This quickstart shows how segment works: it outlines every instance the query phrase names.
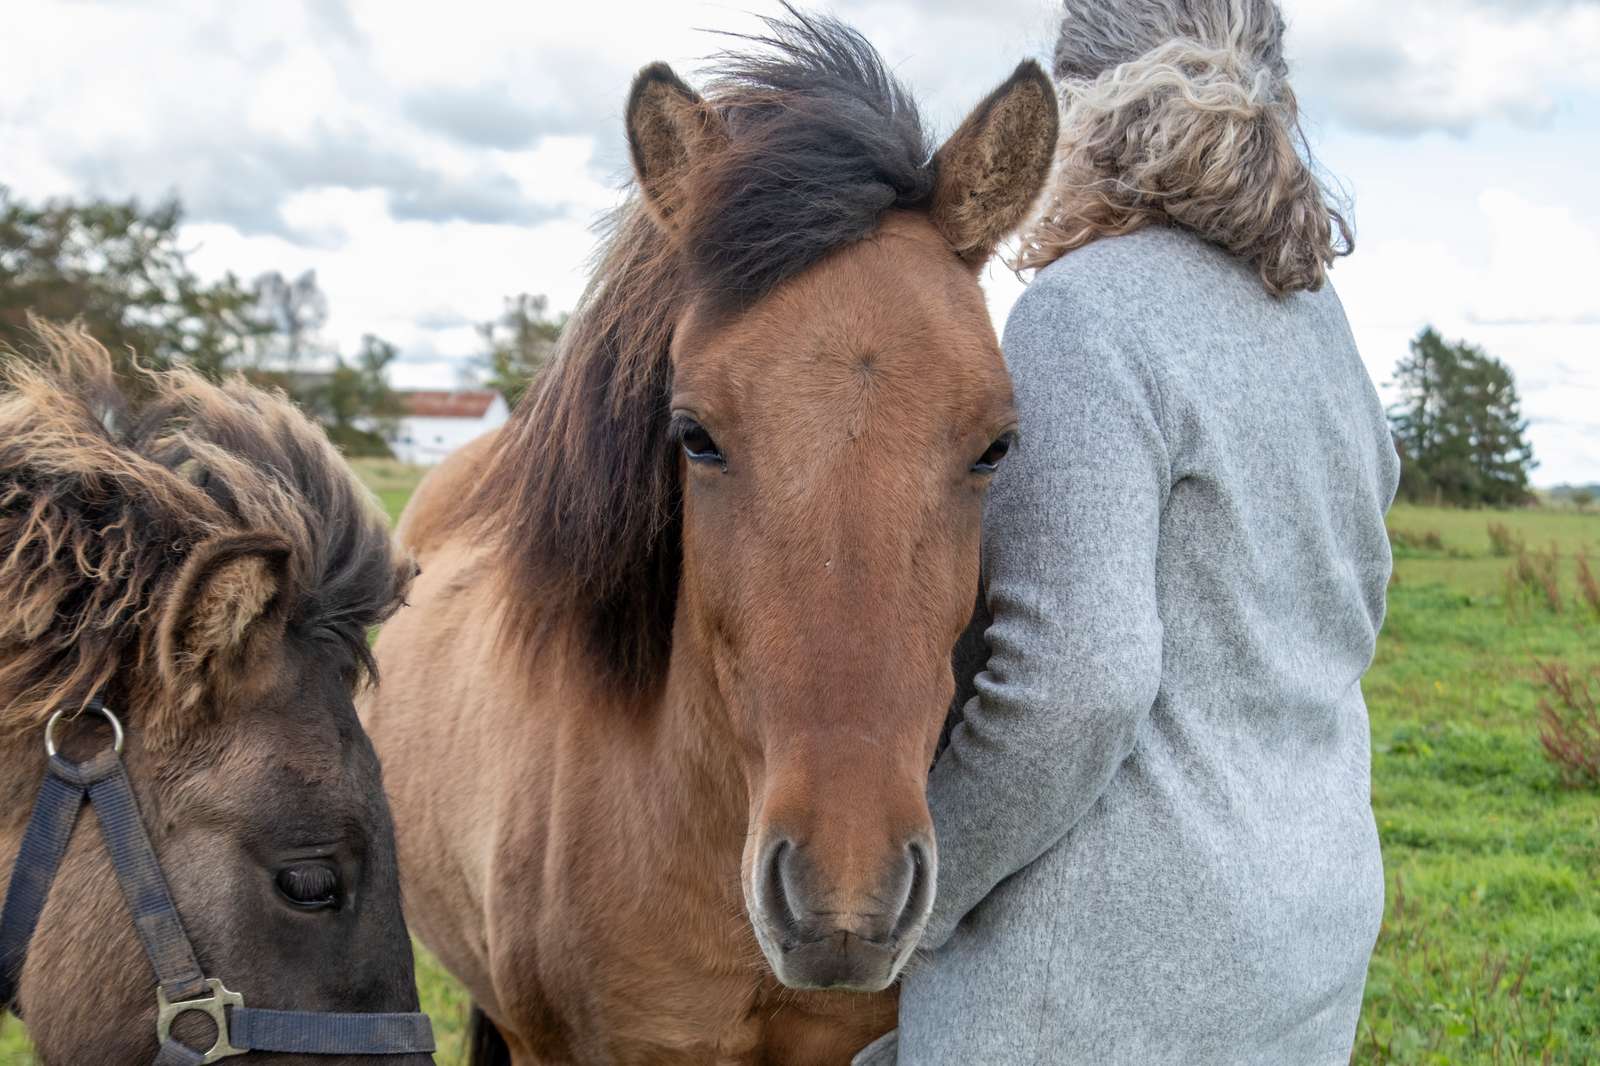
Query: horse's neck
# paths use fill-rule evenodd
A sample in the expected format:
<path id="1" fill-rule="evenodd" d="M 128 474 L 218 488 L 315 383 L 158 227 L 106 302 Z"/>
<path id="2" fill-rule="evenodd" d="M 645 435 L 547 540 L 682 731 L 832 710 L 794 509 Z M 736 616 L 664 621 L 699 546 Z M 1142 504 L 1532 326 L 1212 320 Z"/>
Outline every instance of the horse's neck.
<path id="1" fill-rule="evenodd" d="M 736 742 L 720 697 L 705 673 L 675 659 L 672 674 L 667 682 L 652 733 L 652 749 L 657 761 L 651 791 L 657 794 L 664 817 L 695 828 L 712 840 L 741 847 L 748 821 L 748 795 L 737 757 Z"/>
<path id="2" fill-rule="evenodd" d="M 631 846 L 653 856 L 652 866 L 670 879 L 682 874 L 703 884 L 717 884 L 720 891 L 738 891 L 738 865 L 747 833 L 749 813 L 748 792 L 737 758 L 736 741 L 709 672 L 682 642 L 675 648 L 672 669 L 654 706 L 648 709 L 626 782 L 640 816 L 631 826 Z"/>

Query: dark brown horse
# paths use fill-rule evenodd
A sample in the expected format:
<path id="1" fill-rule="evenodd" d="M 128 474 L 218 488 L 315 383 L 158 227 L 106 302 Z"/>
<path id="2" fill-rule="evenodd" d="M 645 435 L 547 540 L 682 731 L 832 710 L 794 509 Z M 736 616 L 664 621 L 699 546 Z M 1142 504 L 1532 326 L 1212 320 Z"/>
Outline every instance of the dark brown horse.
<path id="1" fill-rule="evenodd" d="M 182 370 L 146 376 L 147 401 L 135 411 L 121 397 L 105 350 L 82 334 L 44 329 L 41 362 L 11 356 L 0 391 L 0 889 L 8 888 L 23 830 L 45 771 L 44 727 L 52 711 L 81 709 L 97 696 L 126 724 L 125 764 L 141 816 L 200 966 L 255 1009 L 366 1012 L 417 1010 L 410 946 L 400 907 L 393 835 L 376 756 L 355 715 L 351 696 L 371 665 L 366 632 L 399 605 L 414 565 L 392 551 L 383 516 L 320 431 L 283 398 L 236 382 L 218 387 Z M 93 814 L 81 815 L 26 952 L 15 1000 L 43 1062 L 62 1066 L 149 1063 L 156 1052 L 156 984 Z M 64 755 L 79 761 L 108 747 L 105 723 L 86 715 L 62 728 Z M 431 1063 L 431 1056 L 249 1055 L 230 1062 Z M 202 1050 L 213 1041 L 210 1020 L 186 1012 L 174 1031 Z"/>
<path id="2" fill-rule="evenodd" d="M 1010 385 L 975 275 L 1002 237 L 1023 219 L 1049 170 L 1057 121 L 1053 88 L 1035 64 L 1023 64 L 933 153 L 911 102 L 864 39 L 833 21 L 794 16 L 745 56 L 731 56 L 705 99 L 659 64 L 638 75 L 625 114 L 639 191 L 621 215 L 556 361 L 504 431 L 459 453 L 424 481 L 400 529 L 424 569 L 411 602 L 377 643 L 385 681 L 362 709 L 390 775 L 410 917 L 424 940 L 465 983 L 499 1033 L 483 1032 L 479 1060 L 537 1064 L 839 1064 L 894 1023 L 893 981 L 918 942 L 935 889 L 936 861 L 924 783 L 953 687 L 949 656 L 976 597 L 981 510 L 987 482 L 1015 430 Z"/>

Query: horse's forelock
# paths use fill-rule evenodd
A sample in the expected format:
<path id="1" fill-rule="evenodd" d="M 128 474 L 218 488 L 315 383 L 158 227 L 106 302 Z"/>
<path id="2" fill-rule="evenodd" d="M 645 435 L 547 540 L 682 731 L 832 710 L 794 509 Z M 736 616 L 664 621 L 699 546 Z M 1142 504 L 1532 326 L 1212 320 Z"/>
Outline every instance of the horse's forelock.
<path id="1" fill-rule="evenodd" d="M 144 397 L 134 404 L 120 390 L 108 352 L 82 330 L 35 323 L 40 349 L 32 356 L 10 355 L 0 380 L 0 598 L 9 606 L 0 619 L 0 732 L 34 729 L 56 707 L 82 704 L 97 695 L 146 689 L 154 674 L 155 632 L 164 594 L 192 551 L 215 538 L 265 530 L 288 541 L 294 563 L 290 585 L 281 591 L 290 625 L 302 631 L 331 629 L 359 640 L 397 604 L 410 570 L 394 560 L 382 516 L 322 433 L 283 396 L 236 381 L 216 386 L 190 371 L 143 372 Z M 182 735 L 182 723 L 162 723 L 164 735 Z M 146 709 L 153 717 L 191 700 Z"/>

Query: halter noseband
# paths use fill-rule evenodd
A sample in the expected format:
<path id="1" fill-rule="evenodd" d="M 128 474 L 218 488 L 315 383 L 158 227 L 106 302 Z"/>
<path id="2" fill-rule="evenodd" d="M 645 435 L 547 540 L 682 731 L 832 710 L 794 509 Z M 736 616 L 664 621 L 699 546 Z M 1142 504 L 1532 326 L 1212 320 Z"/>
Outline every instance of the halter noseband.
<path id="1" fill-rule="evenodd" d="M 182 925 L 143 823 L 122 761 L 123 729 L 116 716 L 95 700 L 85 708 L 104 717 L 114 728 L 114 746 L 78 764 L 57 754 L 54 731 L 64 712 L 52 714 L 45 731 L 48 770 L 26 829 L 0 917 L 0 1010 L 13 1005 L 28 946 L 83 804 L 93 806 L 121 888 L 157 978 L 157 1054 L 151 1066 L 198 1066 L 252 1051 L 318 1055 L 386 1055 L 431 1053 L 436 1050 L 430 1022 L 423 1013 L 332 1013 L 251 1009 L 219 980 L 205 977 Z M 212 1048 L 202 1053 L 170 1037 L 171 1022 L 188 1011 L 210 1016 L 218 1033 Z"/>

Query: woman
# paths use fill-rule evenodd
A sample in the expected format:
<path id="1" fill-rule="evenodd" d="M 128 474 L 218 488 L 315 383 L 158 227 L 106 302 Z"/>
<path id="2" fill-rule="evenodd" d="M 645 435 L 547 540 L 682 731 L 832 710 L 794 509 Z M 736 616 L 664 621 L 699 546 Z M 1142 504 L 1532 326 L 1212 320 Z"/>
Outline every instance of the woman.
<path id="1" fill-rule="evenodd" d="M 1021 445 L 994 484 L 986 528 L 987 661 L 929 781 L 941 870 L 926 963 L 904 983 L 900 1030 L 859 1055 L 860 1064 L 1221 1064 L 1329 1066 L 1348 1062 L 1385 887 L 1369 792 L 1369 726 L 1359 682 L 1373 655 L 1391 563 L 1383 521 L 1399 472 L 1385 417 L 1324 271 L 1351 246 L 1348 227 L 1309 166 L 1283 57 L 1283 19 L 1273 0 L 1067 0 L 1054 62 L 1066 106 L 1054 199 L 1024 248 L 1023 265 L 1040 269 L 1004 331 L 1022 424 Z"/>

